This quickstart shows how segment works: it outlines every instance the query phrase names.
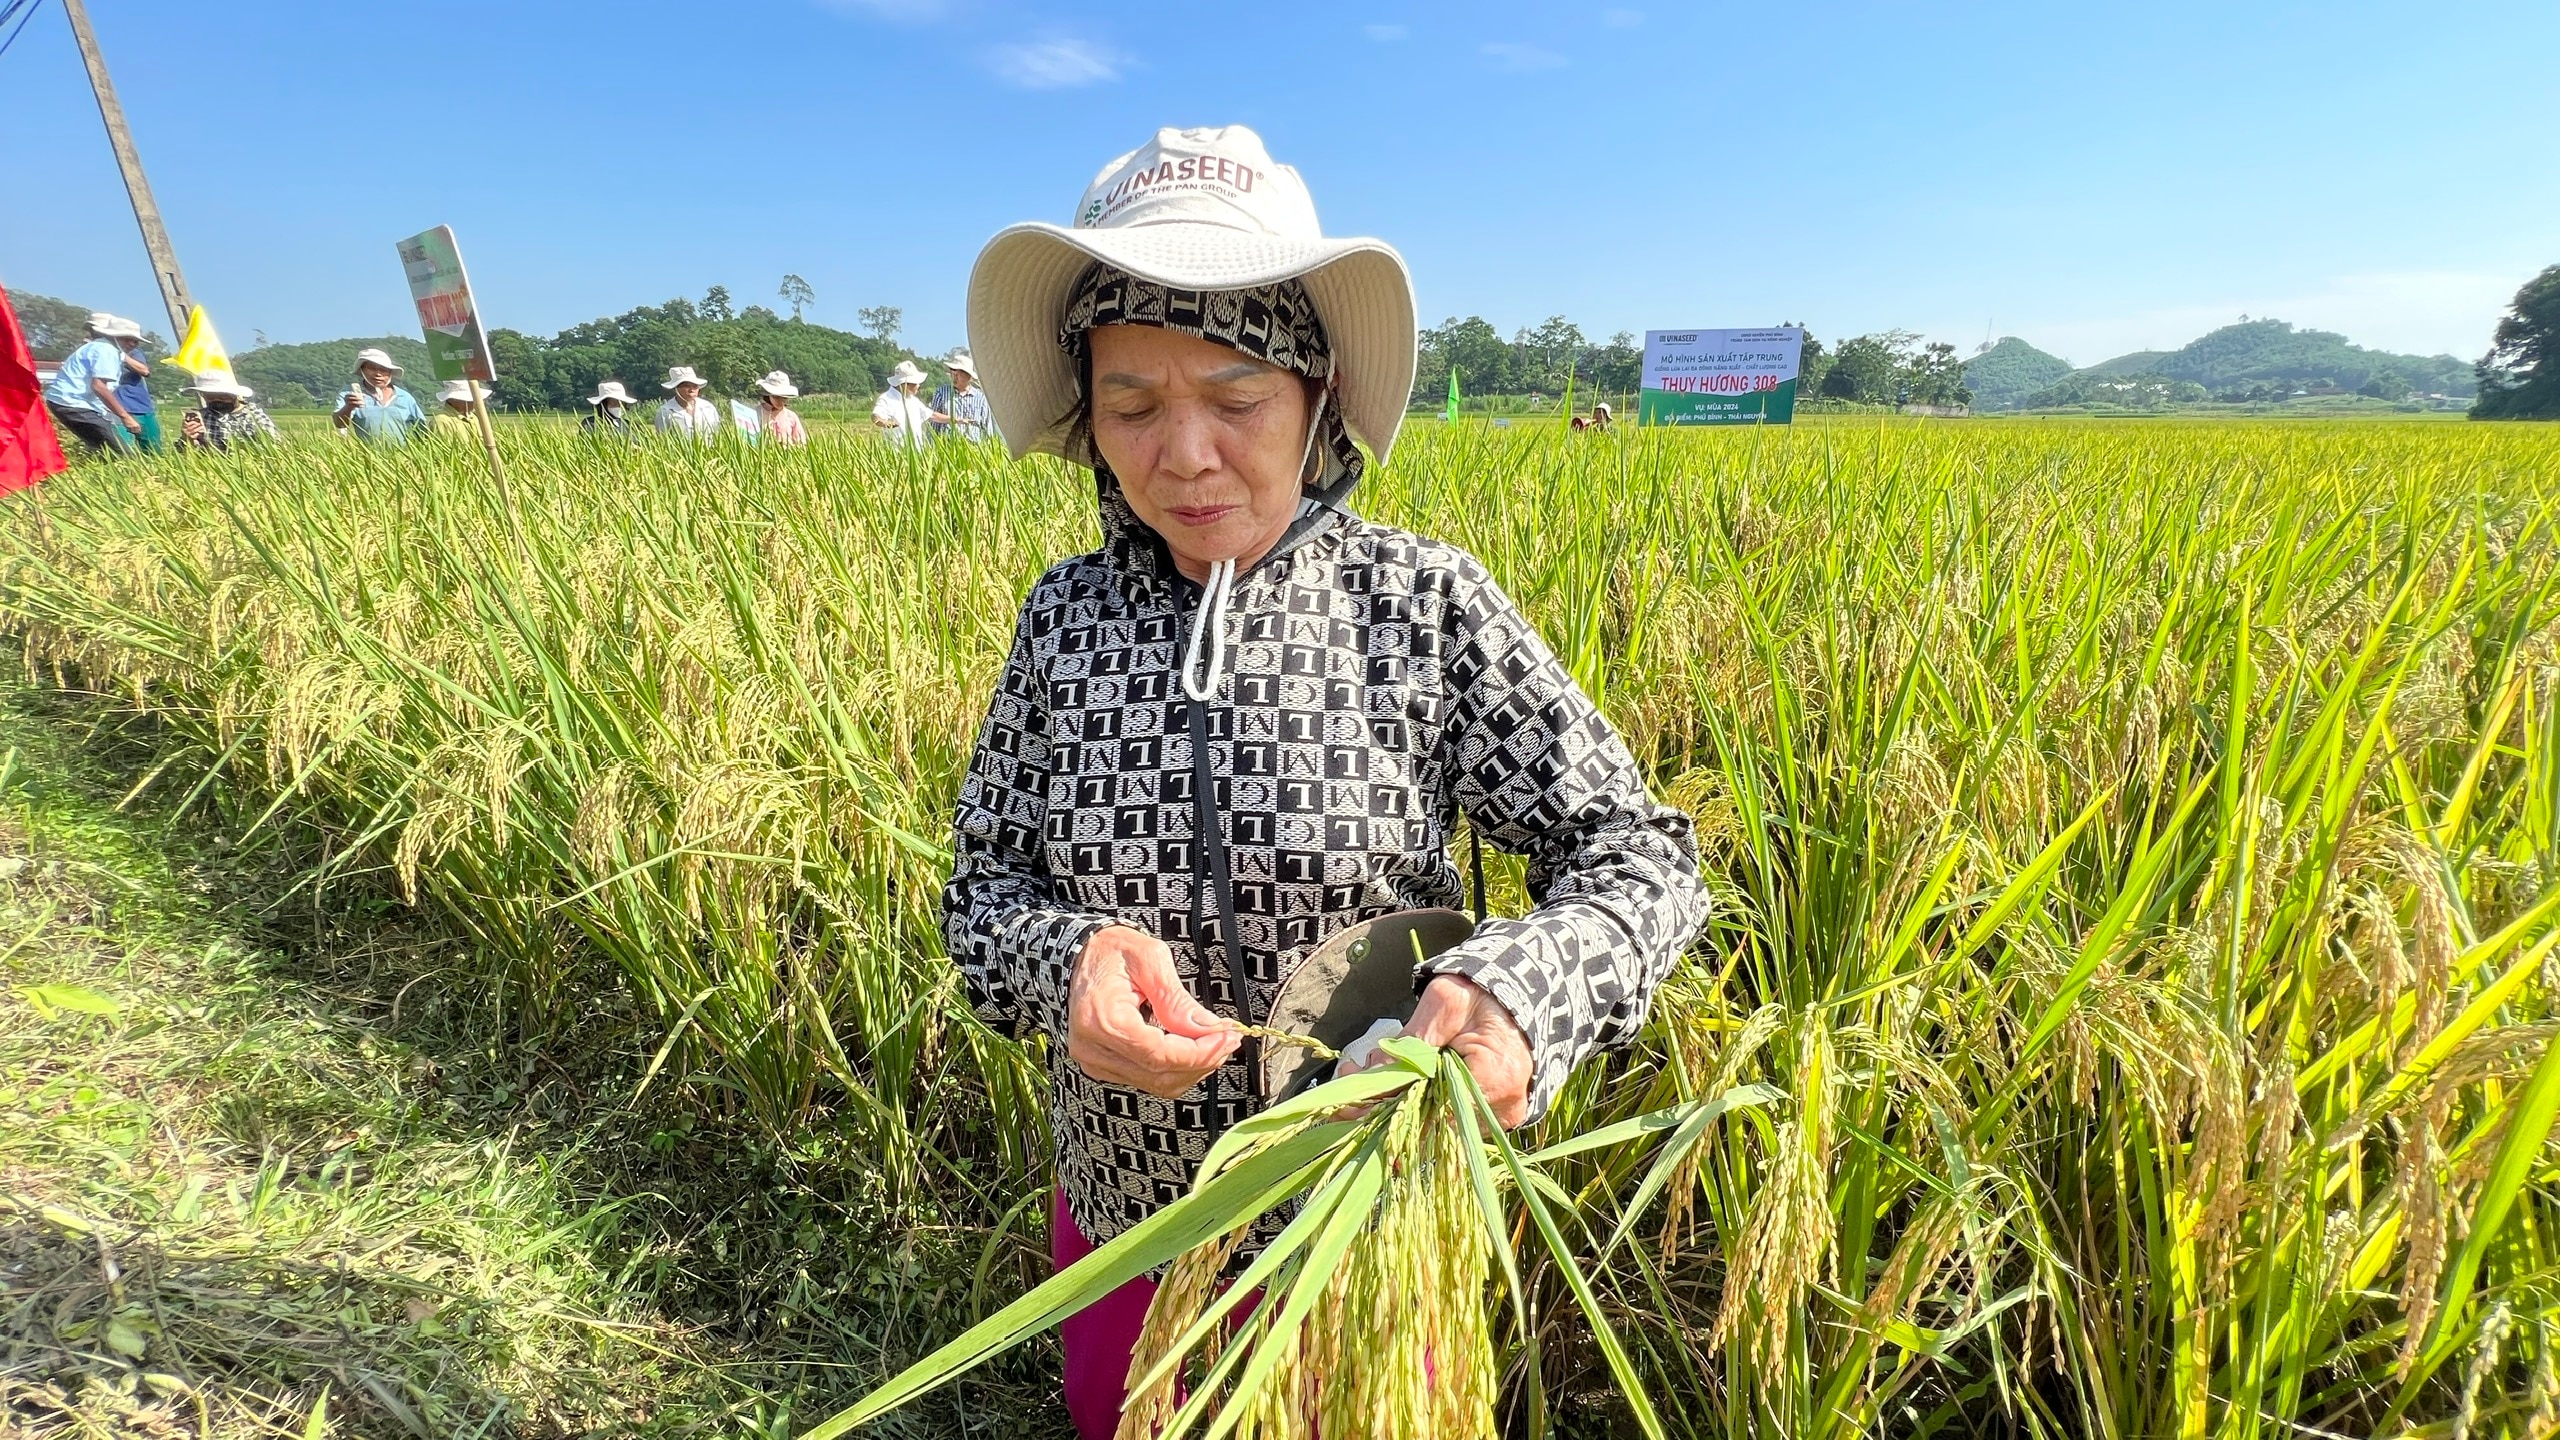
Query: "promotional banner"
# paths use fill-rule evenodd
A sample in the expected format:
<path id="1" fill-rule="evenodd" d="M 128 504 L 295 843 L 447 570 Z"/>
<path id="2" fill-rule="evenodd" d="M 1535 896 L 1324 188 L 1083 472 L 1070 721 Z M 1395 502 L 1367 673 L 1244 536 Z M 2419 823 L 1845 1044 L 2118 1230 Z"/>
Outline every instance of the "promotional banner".
<path id="1" fill-rule="evenodd" d="M 1638 418 L 1641 425 L 1683 425 L 1791 422 L 1804 336 L 1800 327 L 1766 329 L 1662 330 L 1646 332 Z"/>
<path id="2" fill-rule="evenodd" d="M 495 379 L 492 358 L 455 239 L 449 226 L 441 226 L 400 242 L 398 248 L 420 320 L 435 379 L 442 381 L 469 379 L 486 384 Z"/>

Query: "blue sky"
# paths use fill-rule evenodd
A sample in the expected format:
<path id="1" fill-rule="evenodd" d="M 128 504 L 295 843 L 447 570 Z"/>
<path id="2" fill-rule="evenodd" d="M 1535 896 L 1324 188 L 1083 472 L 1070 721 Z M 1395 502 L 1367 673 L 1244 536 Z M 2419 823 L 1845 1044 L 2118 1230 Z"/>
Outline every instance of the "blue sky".
<path id="1" fill-rule="evenodd" d="M 1022 0 L 736 0 L 728 5 L 488 3 L 386 6 L 101 0 L 92 11 L 190 282 L 233 346 L 410 329 L 395 239 L 440 222 L 456 227 L 490 321 L 538 333 L 719 283 L 766 304 L 787 270 L 816 287 L 815 319 L 850 327 L 861 305 L 903 306 L 908 342 L 930 350 L 960 341 L 967 266 L 986 235 L 1017 218 L 1065 218 L 1092 172 L 1163 124 L 1249 123 L 1308 178 L 1330 232 L 1383 235 L 1412 263 L 1425 319 L 1479 312 L 1506 330 L 1564 312 L 1590 332 L 1804 321 L 1825 337 L 1900 326 L 1961 343 L 2013 332 L 2084 365 L 2128 349 L 2173 346 L 2246 312 L 2344 331 L 2362 344 L 2475 357 L 2510 294 L 2560 253 L 2559 4 L 2535 0 L 2429 8 L 2364 4 L 1664 4 L 1082 5 Z M 57 0 L 48 1 L 0 64 L 12 142 L 0 228 L 0 282 L 162 321 L 123 194 Z"/>

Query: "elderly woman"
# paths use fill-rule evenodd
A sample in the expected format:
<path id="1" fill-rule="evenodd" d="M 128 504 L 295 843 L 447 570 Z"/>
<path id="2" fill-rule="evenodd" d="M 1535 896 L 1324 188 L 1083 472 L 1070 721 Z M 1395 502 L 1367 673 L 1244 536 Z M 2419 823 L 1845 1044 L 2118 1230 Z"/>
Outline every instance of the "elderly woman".
<path id="1" fill-rule="evenodd" d="M 1690 819 L 1652 800 L 1632 756 L 1482 564 L 1452 545 L 1360 519 L 1348 506 L 1369 462 L 1391 449 L 1413 378 L 1416 320 L 1404 262 L 1381 241 L 1324 239 L 1304 185 L 1245 128 L 1170 131 L 1105 168 L 1076 208 L 1076 226 L 1015 225 L 988 243 L 971 277 L 968 329 L 1012 453 L 1050 452 L 1094 470 L 1103 545 L 1052 567 L 1031 589 L 960 796 L 944 929 L 981 1015 L 1010 1034 L 1049 1036 L 1059 1182 L 1052 1246 L 1062 1266 L 1184 1193 L 1214 1136 L 1269 1102 L 1241 1024 L 1264 1022 L 1280 986 L 1330 934 L 1393 911 L 1457 905 L 1463 886 L 1447 850 L 1458 821 L 1529 861 L 1531 914 L 1488 921 L 1409 977 L 1422 996 L 1405 1031 L 1462 1055 L 1508 1125 L 1540 1114 L 1581 1059 L 1630 1037 L 1704 916 Z M 1142 1277 L 1066 1323 L 1067 1404 L 1085 1436 L 1111 1434 L 1151 1286 Z"/>

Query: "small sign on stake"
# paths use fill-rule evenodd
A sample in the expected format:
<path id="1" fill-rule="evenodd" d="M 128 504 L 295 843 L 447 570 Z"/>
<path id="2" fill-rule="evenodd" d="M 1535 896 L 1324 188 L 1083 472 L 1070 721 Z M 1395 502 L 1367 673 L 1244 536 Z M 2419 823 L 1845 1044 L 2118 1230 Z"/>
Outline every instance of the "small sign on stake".
<path id="1" fill-rule="evenodd" d="M 398 249 L 421 324 L 432 373 L 438 381 L 464 380 L 470 383 L 477 423 L 489 464 L 503 502 L 513 513 L 492 424 L 488 415 L 486 387 L 495 379 L 493 358 L 451 227 L 439 226 L 398 243 Z"/>

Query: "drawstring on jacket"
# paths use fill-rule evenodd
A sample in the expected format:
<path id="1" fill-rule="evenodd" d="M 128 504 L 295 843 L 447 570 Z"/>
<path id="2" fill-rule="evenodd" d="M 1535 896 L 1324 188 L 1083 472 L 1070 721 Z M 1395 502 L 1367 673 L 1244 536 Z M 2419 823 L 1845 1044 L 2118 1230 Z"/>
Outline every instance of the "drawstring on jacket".
<path id="1" fill-rule="evenodd" d="M 1225 618 L 1231 603 L 1237 565 L 1234 557 L 1213 562 L 1204 584 L 1180 670 L 1180 684 L 1187 698 L 1205 703 L 1214 696 L 1222 681 L 1226 664 Z M 1309 427 L 1299 469 L 1302 486 L 1319 437 L 1330 396 L 1330 385 L 1321 390 Z M 1202 668 L 1202 649 L 1205 635 L 1208 651 L 1206 667 Z"/>

